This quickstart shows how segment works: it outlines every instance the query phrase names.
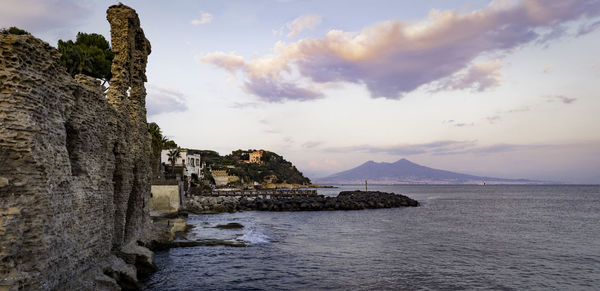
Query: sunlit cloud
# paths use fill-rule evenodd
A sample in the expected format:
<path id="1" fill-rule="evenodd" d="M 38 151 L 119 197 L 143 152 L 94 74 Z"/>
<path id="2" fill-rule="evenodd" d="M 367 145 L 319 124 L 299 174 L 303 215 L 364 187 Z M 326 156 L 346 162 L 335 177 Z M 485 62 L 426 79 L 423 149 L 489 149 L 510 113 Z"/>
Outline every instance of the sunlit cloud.
<path id="1" fill-rule="evenodd" d="M 455 74 L 449 78 L 440 82 L 440 86 L 438 90 L 463 90 L 467 89 L 480 92 L 499 86 L 502 79 L 501 69 L 503 64 L 500 60 L 492 60 L 492 61 L 474 64 L 463 72 Z"/>
<path id="2" fill-rule="evenodd" d="M 213 15 L 207 12 L 201 12 L 200 18 L 198 19 L 193 19 L 190 23 L 190 24 L 195 25 L 199 25 L 206 24 L 212 22 L 214 18 Z"/>
<path id="3" fill-rule="evenodd" d="M 176 112 L 182 112 L 188 110 L 184 94 L 179 91 L 175 89 L 160 86 L 151 84 L 148 84 L 147 87 L 148 90 L 146 106 L 148 115 L 155 115 L 163 113 Z"/>
<path id="4" fill-rule="evenodd" d="M 292 38 L 296 36 L 305 30 L 312 30 L 318 26 L 322 21 L 322 17 L 318 15 L 304 15 L 295 19 L 290 23 L 285 26 L 289 29 L 289 33 L 287 35 L 288 38 Z"/>
<path id="5" fill-rule="evenodd" d="M 292 100 L 303 101 L 321 98 L 325 96 L 322 93 L 297 86 L 295 83 L 289 82 L 278 82 L 268 78 L 259 78 L 251 81 L 245 82 L 243 88 L 245 92 L 261 97 L 264 101 L 271 102 L 280 102 L 288 100 Z"/>
<path id="6" fill-rule="evenodd" d="M 474 63 L 475 59 L 490 53 L 510 50 L 535 41 L 547 42 L 563 35 L 565 24 L 575 20 L 581 20 L 586 23 L 600 14 L 600 1 L 554 1 L 526 0 L 521 2 L 509 1 L 495 1 L 484 9 L 463 13 L 452 10 L 442 11 L 432 10 L 426 20 L 415 23 L 400 21 L 385 21 L 365 28 L 359 32 L 347 32 L 339 30 L 331 30 L 321 39 L 304 39 L 288 44 L 280 42 L 275 44 L 274 54 L 246 60 L 241 56 L 219 52 L 197 57 L 200 62 L 209 63 L 234 73 L 241 72 L 248 79 L 242 84 L 246 91 L 265 100 L 273 103 L 276 99 L 311 100 L 323 95 L 307 87 L 311 83 L 324 83 L 347 82 L 365 85 L 372 97 L 399 98 L 423 85 L 438 82 L 452 89 L 481 91 L 498 86 L 502 79 L 500 71 L 502 64 L 500 60 L 492 60 Z M 300 75 L 302 83 L 298 83 L 298 79 L 291 80 L 289 75 Z M 267 87 L 277 89 L 275 93 L 269 90 L 259 90 Z M 294 94 L 307 94 L 304 98 Z"/>

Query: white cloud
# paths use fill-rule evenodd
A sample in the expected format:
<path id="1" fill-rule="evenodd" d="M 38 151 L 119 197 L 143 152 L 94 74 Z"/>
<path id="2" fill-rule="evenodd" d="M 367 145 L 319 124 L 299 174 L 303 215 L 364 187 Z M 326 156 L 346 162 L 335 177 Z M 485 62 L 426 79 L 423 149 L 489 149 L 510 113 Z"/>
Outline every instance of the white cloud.
<path id="1" fill-rule="evenodd" d="M 213 15 L 207 12 L 201 12 L 201 15 L 199 19 L 193 19 L 190 23 L 193 25 L 199 25 L 206 24 L 212 22 L 214 18 Z"/>
<path id="2" fill-rule="evenodd" d="M 187 111 L 188 107 L 187 107 L 185 98 L 184 94 L 176 89 L 161 86 L 157 85 L 149 84 L 147 86 L 148 92 L 146 100 L 147 115 L 155 115 L 163 113 L 176 112 L 180 112 Z"/>
<path id="3" fill-rule="evenodd" d="M 322 21 L 322 17 L 318 15 L 304 15 L 295 19 L 290 23 L 285 26 L 291 31 L 287 35 L 287 37 L 292 38 L 296 36 L 304 30 L 309 29 L 311 30 L 317 27 Z"/>

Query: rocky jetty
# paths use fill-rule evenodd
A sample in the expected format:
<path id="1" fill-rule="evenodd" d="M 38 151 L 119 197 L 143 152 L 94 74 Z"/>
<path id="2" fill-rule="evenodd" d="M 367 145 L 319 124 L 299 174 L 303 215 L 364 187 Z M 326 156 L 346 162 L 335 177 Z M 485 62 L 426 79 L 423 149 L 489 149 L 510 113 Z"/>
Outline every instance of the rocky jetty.
<path id="1" fill-rule="evenodd" d="M 253 210 L 264 211 L 311 211 L 334 210 L 354 210 L 384 208 L 405 207 L 414 207 L 419 206 L 419 202 L 403 195 L 376 191 L 345 191 L 339 193 L 338 197 L 328 197 L 321 195 L 294 197 L 277 197 L 265 198 L 243 197 L 239 198 L 233 197 L 207 197 L 197 196 L 189 200 L 187 206 L 188 210 L 198 213 L 215 212 L 229 212 Z"/>
<path id="2" fill-rule="evenodd" d="M 152 262 L 153 253 L 142 245 L 149 228 L 148 201 L 150 194 L 150 138 L 147 128 L 145 103 L 146 91 L 144 86 L 147 59 L 150 52 L 150 43 L 145 37 L 136 11 L 122 4 L 111 6 L 107 12 L 114 55 L 111 71 L 113 75 L 107 95 L 97 79 L 81 75 L 72 78 L 61 63 L 59 50 L 30 35 L 0 34 L 0 290 L 114 290 L 138 287 L 136 275 L 157 269 Z"/>

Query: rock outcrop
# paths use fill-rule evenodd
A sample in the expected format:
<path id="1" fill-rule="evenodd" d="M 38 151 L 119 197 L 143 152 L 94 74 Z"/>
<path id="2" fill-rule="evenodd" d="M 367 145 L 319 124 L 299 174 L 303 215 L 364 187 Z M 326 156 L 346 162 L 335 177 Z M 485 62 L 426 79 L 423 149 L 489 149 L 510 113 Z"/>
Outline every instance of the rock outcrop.
<path id="1" fill-rule="evenodd" d="M 326 197 L 322 195 L 306 196 L 293 197 L 289 196 L 265 198 L 251 197 L 253 198 L 228 196 L 226 197 L 211 197 L 195 196 L 188 200 L 186 207 L 189 211 L 198 213 L 217 212 L 231 212 L 247 210 L 272 211 L 311 211 L 334 210 L 353 210 L 419 206 L 419 202 L 406 196 L 398 194 L 375 191 L 345 191 L 339 193 L 337 197 Z"/>
<path id="2" fill-rule="evenodd" d="M 0 289 L 81 290 L 135 288 L 136 262 L 143 266 L 142 271 L 153 270 L 152 253 L 137 244 L 149 226 L 148 201 L 150 194 L 150 138 L 146 128 L 145 89 L 145 69 L 150 46 L 139 24 L 135 10 L 123 5 L 110 6 L 107 12 L 111 28 L 112 47 L 115 54 L 109 90 L 106 96 L 98 80 L 79 74 L 74 80 L 61 64 L 59 51 L 31 35 L 0 35 Z"/>

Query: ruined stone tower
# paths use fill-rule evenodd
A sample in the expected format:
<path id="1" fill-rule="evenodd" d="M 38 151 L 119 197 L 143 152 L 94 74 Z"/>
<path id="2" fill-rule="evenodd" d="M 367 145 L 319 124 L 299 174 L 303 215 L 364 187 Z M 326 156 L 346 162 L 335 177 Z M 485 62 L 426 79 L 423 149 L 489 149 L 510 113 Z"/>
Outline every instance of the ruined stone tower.
<path id="1" fill-rule="evenodd" d="M 145 71 L 150 45 L 141 28 L 136 11 L 120 4 L 108 8 L 107 18 L 111 26 L 111 43 L 115 55 L 111 70 L 113 75 L 107 95 L 105 96 L 98 80 L 82 75 L 72 78 L 61 64 L 59 51 L 31 35 L 0 35 L 0 290 L 26 289 L 95 290 L 135 287 L 135 269 L 132 264 L 152 266 L 150 251 L 138 245 L 149 223 L 147 202 L 150 195 L 150 137 L 147 130 L 145 103 Z"/>

